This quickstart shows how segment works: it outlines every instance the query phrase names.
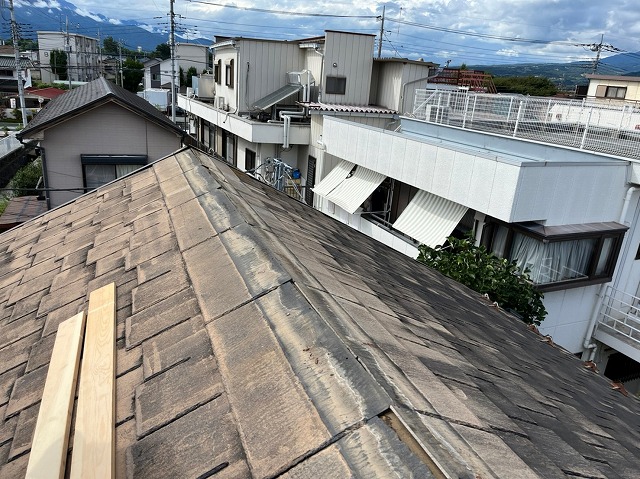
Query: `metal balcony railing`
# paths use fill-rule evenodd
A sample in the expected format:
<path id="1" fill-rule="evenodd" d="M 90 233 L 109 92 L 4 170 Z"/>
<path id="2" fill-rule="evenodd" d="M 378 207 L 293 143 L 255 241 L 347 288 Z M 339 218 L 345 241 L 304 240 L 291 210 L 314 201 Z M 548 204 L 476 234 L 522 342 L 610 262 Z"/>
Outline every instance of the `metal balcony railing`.
<path id="1" fill-rule="evenodd" d="M 620 335 L 626 338 L 628 344 L 636 344 L 640 349 L 640 298 L 608 286 L 606 290 L 598 321 L 596 325 L 596 330 L 600 330 L 609 334 Z"/>
<path id="2" fill-rule="evenodd" d="M 616 104 L 589 99 L 575 100 L 517 95 L 490 94 L 453 90 L 423 90 L 416 91 L 412 116 L 424 121 L 518 138 L 538 141 L 619 156 L 632 159 L 640 159 L 640 104 L 633 102 L 627 102 Z"/>

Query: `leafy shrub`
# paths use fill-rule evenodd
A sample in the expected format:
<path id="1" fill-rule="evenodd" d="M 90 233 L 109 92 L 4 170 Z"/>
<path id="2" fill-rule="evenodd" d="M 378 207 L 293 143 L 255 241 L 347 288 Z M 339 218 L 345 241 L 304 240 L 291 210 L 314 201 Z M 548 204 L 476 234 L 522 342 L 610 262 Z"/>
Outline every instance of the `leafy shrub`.
<path id="1" fill-rule="evenodd" d="M 542 301 L 544 295 L 535 288 L 528 276 L 528 271 L 521 271 L 514 263 L 502 258 L 497 257 L 483 246 L 475 246 L 471 237 L 460 239 L 449 237 L 445 245 L 432 248 L 425 245 L 420 246 L 418 260 L 457 281 L 482 294 L 487 294 L 491 301 L 497 302 L 500 307 L 514 313 L 527 323 L 539 325 L 544 319 L 547 313 Z"/>

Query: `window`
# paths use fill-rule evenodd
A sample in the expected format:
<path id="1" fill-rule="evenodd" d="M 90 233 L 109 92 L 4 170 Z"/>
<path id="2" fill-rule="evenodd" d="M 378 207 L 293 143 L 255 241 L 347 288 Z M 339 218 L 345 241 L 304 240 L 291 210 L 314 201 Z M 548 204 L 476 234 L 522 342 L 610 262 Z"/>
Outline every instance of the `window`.
<path id="1" fill-rule="evenodd" d="M 214 77 L 215 81 L 217 84 L 221 84 L 221 60 L 219 60 L 215 63 L 214 68 Z"/>
<path id="2" fill-rule="evenodd" d="M 337 77 L 327 76 L 325 89 L 327 94 L 345 94 L 346 90 L 346 77 Z"/>
<path id="3" fill-rule="evenodd" d="M 313 206 L 314 192 L 312 191 L 312 187 L 315 186 L 316 164 L 316 157 L 308 156 L 307 170 L 307 174 L 305 186 L 305 201 L 308 205 Z"/>
<path id="4" fill-rule="evenodd" d="M 608 86 L 606 89 L 605 97 L 608 98 L 624 99 L 626 95 L 627 88 L 626 87 L 622 87 Z"/>
<path id="5" fill-rule="evenodd" d="M 234 61 L 232 58 L 226 66 L 225 64 L 225 85 L 229 87 L 229 88 L 233 88 L 234 86 Z"/>
<path id="6" fill-rule="evenodd" d="M 508 224 L 493 222 L 484 227 L 482 243 L 497 256 L 507 258 L 516 263 L 521 270 L 529 270 L 530 279 L 542 290 L 548 291 L 606 282 L 611 280 L 622 242 L 627 227 L 616 223 L 595 223 L 546 227 L 536 223 L 518 224 Z"/>
<path id="7" fill-rule="evenodd" d="M 147 159 L 146 155 L 81 155 L 81 159 L 83 170 L 84 186 L 87 192 L 134 171 L 147 163 Z"/>
<path id="8" fill-rule="evenodd" d="M 253 151 L 247 148 L 246 150 L 245 148 L 245 169 L 247 172 L 251 172 L 255 169 L 256 153 Z"/>

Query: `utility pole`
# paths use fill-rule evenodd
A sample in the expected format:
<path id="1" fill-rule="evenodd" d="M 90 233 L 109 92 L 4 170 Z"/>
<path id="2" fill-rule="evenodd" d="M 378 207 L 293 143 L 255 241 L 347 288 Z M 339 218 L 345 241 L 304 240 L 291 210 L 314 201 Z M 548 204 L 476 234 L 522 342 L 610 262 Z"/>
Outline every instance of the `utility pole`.
<path id="1" fill-rule="evenodd" d="M 71 49 L 69 33 L 69 28 L 68 17 L 66 17 L 66 45 L 65 47 L 67 59 L 67 70 L 68 88 L 70 92 L 72 88 L 71 79 Z"/>
<path id="2" fill-rule="evenodd" d="M 170 44 L 171 66 L 171 118 L 174 123 L 176 120 L 176 83 L 175 79 L 176 75 L 175 60 L 175 23 L 174 4 L 174 0 L 170 0 Z"/>
<path id="3" fill-rule="evenodd" d="M 119 67 L 120 75 L 120 86 L 123 87 L 123 65 L 122 56 L 121 41 L 119 41 L 118 44 L 119 59 L 120 69 Z"/>
<path id="4" fill-rule="evenodd" d="M 27 125 L 27 115 L 25 105 L 24 90 L 22 80 L 20 60 L 19 47 L 18 43 L 19 39 L 18 34 L 18 28 L 15 19 L 13 4 L 13 0 L 9 0 L 11 21 L 11 30 L 14 47 L 14 52 L 16 68 L 18 91 L 23 124 L 25 128 Z"/>
<path id="5" fill-rule="evenodd" d="M 383 5 L 383 9 L 381 21 L 380 38 L 379 36 L 378 53 L 377 58 L 379 59 L 381 58 L 382 46 L 384 31 L 385 13 L 386 5 Z"/>
<path id="6" fill-rule="evenodd" d="M 594 63 L 593 62 L 592 74 L 596 73 L 599 65 L 600 57 L 602 51 L 610 52 L 615 53 L 622 52 L 622 50 L 610 44 L 604 44 L 603 39 L 604 35 L 602 33 L 600 43 L 584 44 L 577 44 L 574 46 L 580 46 L 593 52 L 596 52 L 596 57 Z"/>

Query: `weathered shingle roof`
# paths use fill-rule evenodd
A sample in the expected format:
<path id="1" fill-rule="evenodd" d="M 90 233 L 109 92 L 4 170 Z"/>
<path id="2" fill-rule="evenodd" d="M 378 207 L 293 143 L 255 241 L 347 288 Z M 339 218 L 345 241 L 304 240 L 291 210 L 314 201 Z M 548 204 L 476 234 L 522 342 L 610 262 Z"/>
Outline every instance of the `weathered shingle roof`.
<path id="1" fill-rule="evenodd" d="M 94 80 L 57 97 L 47 104 L 28 124 L 17 136 L 21 138 L 28 138 L 37 132 L 50 127 L 57 123 L 102 103 L 113 101 L 162 126 L 177 133 L 182 134 L 181 129 L 146 100 L 107 80 L 103 77 Z"/>
<path id="2" fill-rule="evenodd" d="M 576 357 L 545 342 L 512 317 L 492 307 L 473 292 L 348 227 L 203 154 L 187 149 L 0 235 L 0 477 L 23 477 L 57 325 L 87 305 L 88 292 L 115 280 L 117 287 L 117 477 L 433 477 L 431 470 L 439 468 L 449 477 L 545 477 L 636 478 L 640 468 L 640 408 L 637 400 L 612 391 L 608 381 L 583 367 Z"/>

